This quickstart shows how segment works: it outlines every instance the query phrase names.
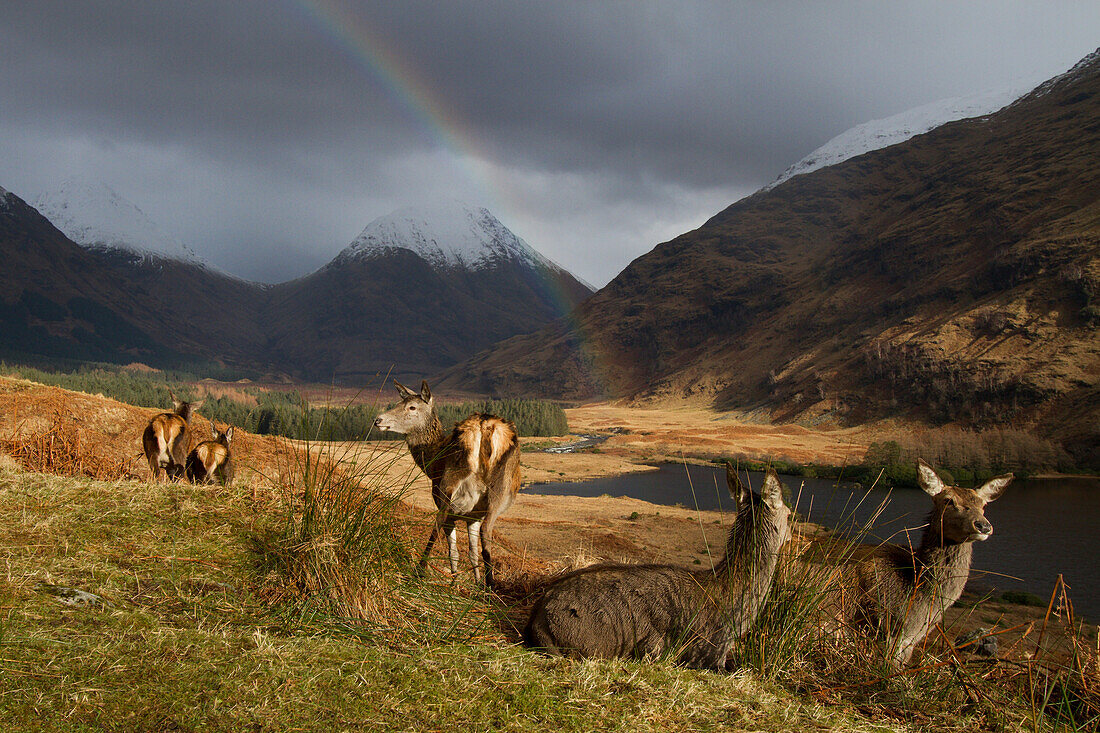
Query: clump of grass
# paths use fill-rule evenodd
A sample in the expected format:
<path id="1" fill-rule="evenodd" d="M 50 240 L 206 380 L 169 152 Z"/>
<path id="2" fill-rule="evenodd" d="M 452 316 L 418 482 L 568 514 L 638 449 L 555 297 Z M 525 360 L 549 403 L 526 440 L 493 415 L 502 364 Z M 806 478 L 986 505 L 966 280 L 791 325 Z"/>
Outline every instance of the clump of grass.
<path id="1" fill-rule="evenodd" d="M 376 482 L 364 482 L 361 474 L 371 467 L 373 456 L 350 471 L 343 470 L 336 461 L 308 446 L 296 454 L 297 465 L 282 473 L 284 480 L 285 513 L 282 526 L 256 535 L 253 542 L 263 580 L 263 595 L 276 605 L 296 604 L 300 613 L 319 612 L 343 618 L 377 623 L 390 616 L 387 606 L 391 596 L 388 579 L 406 570 L 408 555 L 394 525 L 395 505 L 400 498 L 400 492 L 388 492 Z"/>
<path id="2" fill-rule="evenodd" d="M 342 629 L 369 640 L 398 646 L 440 639 L 472 639 L 488 626 L 494 613 L 483 594 L 440 581 L 434 575 L 426 579 L 416 577 L 410 534 L 415 524 L 410 507 L 402 501 L 420 469 L 398 467 L 399 450 L 373 442 L 352 445 L 306 440 L 286 454 L 287 467 L 279 473 L 279 487 L 284 498 L 281 521 L 251 536 L 261 596 L 289 623 Z"/>

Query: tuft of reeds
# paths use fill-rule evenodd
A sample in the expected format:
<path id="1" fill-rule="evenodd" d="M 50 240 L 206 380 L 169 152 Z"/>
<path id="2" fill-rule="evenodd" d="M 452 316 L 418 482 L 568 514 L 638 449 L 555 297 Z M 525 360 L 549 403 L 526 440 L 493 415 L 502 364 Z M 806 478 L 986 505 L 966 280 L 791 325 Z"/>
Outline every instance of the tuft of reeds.
<path id="1" fill-rule="evenodd" d="M 483 630 L 492 613 L 483 594 L 464 593 L 459 586 L 415 577 L 411 539 L 410 509 L 402 500 L 419 471 L 414 465 L 409 470 L 396 465 L 401 454 L 391 447 L 372 442 L 352 444 L 319 440 L 315 436 L 286 447 L 285 465 L 275 480 L 283 497 L 281 522 L 251 536 L 251 543 L 256 562 L 259 593 L 291 623 L 337 628 L 373 641 L 398 645 L 444 639 L 473 639 Z"/>

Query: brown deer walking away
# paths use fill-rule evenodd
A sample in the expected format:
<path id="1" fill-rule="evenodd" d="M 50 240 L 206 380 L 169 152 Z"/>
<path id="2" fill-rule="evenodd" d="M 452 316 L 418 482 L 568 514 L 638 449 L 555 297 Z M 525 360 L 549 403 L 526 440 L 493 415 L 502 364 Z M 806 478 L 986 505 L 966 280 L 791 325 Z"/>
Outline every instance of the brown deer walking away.
<path id="1" fill-rule="evenodd" d="M 145 428 L 142 438 L 144 452 L 149 464 L 152 478 L 158 480 L 183 476 L 190 442 L 188 425 L 192 412 L 201 406 L 202 402 L 193 403 L 177 400 L 173 394 L 169 391 L 174 407 L 174 412 L 157 414 Z"/>
<path id="2" fill-rule="evenodd" d="M 435 412 L 433 398 L 425 380 L 419 394 L 395 381 L 402 402 L 376 417 L 375 428 L 404 434 L 414 461 L 431 480 L 433 499 L 438 509 L 436 520 L 419 563 L 419 571 L 423 572 L 433 545 L 441 532 L 448 537 L 450 566 L 453 574 L 458 573 L 458 551 L 455 524 L 460 520 L 467 524 L 471 560 L 476 580 L 480 581 L 478 542 L 485 567 L 485 583 L 491 588 L 494 581 L 491 554 L 493 528 L 497 519 L 511 504 L 520 487 L 520 449 L 515 426 L 509 421 L 488 414 L 473 414 L 457 424 L 451 434 L 446 434 Z"/>
<path id="3" fill-rule="evenodd" d="M 984 515 L 985 505 L 998 498 L 1013 478 L 1012 473 L 995 477 L 976 490 L 945 485 L 931 466 L 918 459 L 918 481 L 922 489 L 933 497 L 933 507 L 918 549 L 885 543 L 860 556 L 855 554 L 843 569 L 841 585 L 831 590 L 836 596 L 826 605 L 832 608 L 840 629 L 867 626 L 884 631 L 891 666 L 898 670 L 908 663 L 916 647 L 943 617 L 944 613 L 960 596 L 968 579 L 974 542 L 987 540 L 994 529 Z"/>
<path id="4" fill-rule="evenodd" d="M 774 471 L 768 471 L 760 496 L 743 486 L 731 465 L 727 464 L 727 482 L 739 509 L 729 534 L 724 558 L 710 570 L 694 570 L 668 565 L 596 565 L 576 571 L 551 584 L 533 608 L 524 634 L 526 645 L 567 656 L 649 658 L 675 652 L 678 662 L 692 667 L 724 671 L 733 644 L 754 624 L 770 588 L 781 548 L 790 538 L 790 510 L 783 501 L 781 486 Z"/>
<path id="5" fill-rule="evenodd" d="M 188 454 L 185 470 L 187 479 L 194 483 L 220 483 L 227 486 L 234 478 L 234 467 L 230 447 L 234 428 L 230 425 L 224 433 L 218 431 L 215 425 L 211 420 L 210 425 L 213 439 L 201 442 Z"/>

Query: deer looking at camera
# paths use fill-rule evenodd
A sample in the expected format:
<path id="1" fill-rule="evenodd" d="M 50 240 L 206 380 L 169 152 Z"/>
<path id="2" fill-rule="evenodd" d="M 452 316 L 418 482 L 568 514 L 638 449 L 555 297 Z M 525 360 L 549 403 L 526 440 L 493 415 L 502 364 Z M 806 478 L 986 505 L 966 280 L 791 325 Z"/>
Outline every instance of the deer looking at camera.
<path id="1" fill-rule="evenodd" d="M 427 383 L 423 381 L 419 394 L 394 381 L 401 398 L 399 405 L 377 416 L 374 424 L 377 429 L 403 434 L 415 462 L 431 480 L 433 499 L 438 509 L 436 520 L 418 565 L 419 572 L 423 572 L 436 539 L 441 532 L 448 537 L 450 566 L 453 574 L 458 573 L 458 551 L 455 524 L 460 520 L 467 524 L 471 560 L 476 580 L 481 581 L 478 553 L 478 539 L 485 568 L 485 584 L 491 588 L 494 581 L 491 554 L 493 528 L 497 519 L 511 504 L 520 487 L 520 448 L 515 426 L 509 421 L 487 414 L 473 414 L 457 424 L 448 436 L 435 412 L 433 398 Z"/>
<path id="2" fill-rule="evenodd" d="M 185 470 L 187 479 L 193 483 L 220 483 L 226 486 L 233 480 L 234 468 L 230 448 L 234 428 L 230 425 L 224 433 L 218 431 L 212 420 L 210 424 L 212 439 L 200 442 L 188 455 Z"/>
<path id="3" fill-rule="evenodd" d="M 891 667 L 899 670 L 908 663 L 916 647 L 943 617 L 944 613 L 961 595 L 969 575 L 974 541 L 985 541 L 994 530 L 984 514 L 985 506 L 999 497 L 1014 477 L 1011 473 L 993 478 L 976 490 L 945 485 L 930 465 L 918 458 L 917 474 L 920 487 L 933 498 L 933 507 L 918 549 L 888 544 L 880 545 L 861 557 L 853 557 L 844 572 L 844 586 L 832 589 L 838 596 L 832 602 L 840 629 L 867 626 L 884 631 Z"/>
<path id="4" fill-rule="evenodd" d="M 732 646 L 754 624 L 770 588 L 781 547 L 791 538 L 790 510 L 782 499 L 782 488 L 774 471 L 768 470 L 760 496 L 743 486 L 730 464 L 726 466 L 727 485 L 737 502 L 737 515 L 729 533 L 725 556 L 711 570 L 694 570 L 668 565 L 595 565 L 572 572 L 551 584 L 533 608 L 524 635 L 527 646 L 569 656 L 651 658 L 668 653 L 677 654 L 677 661 L 690 667 L 724 671 Z"/>
<path id="5" fill-rule="evenodd" d="M 202 402 L 191 403 L 177 400 L 171 390 L 169 393 L 174 405 L 174 412 L 157 414 L 150 422 L 143 432 L 142 440 L 144 452 L 149 464 L 153 480 L 183 477 L 190 441 L 188 431 L 188 425 L 192 412 L 201 406 Z"/>

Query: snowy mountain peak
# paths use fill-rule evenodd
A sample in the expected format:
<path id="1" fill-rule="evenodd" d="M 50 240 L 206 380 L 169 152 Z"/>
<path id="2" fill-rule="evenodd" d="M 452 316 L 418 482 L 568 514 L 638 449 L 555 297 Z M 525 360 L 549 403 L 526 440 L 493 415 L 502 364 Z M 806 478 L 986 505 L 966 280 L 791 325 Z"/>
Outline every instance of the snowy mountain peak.
<path id="1" fill-rule="evenodd" d="M 144 257 L 153 256 L 170 258 L 200 265 L 204 264 L 191 249 L 165 233 L 136 206 L 120 196 L 106 184 L 92 180 L 73 178 L 63 182 L 54 189 L 39 196 L 34 205 L 37 210 L 74 242 L 88 249 L 118 250 Z"/>
<path id="2" fill-rule="evenodd" d="M 903 142 L 917 135 L 922 134 L 951 121 L 988 115 L 1011 103 L 1029 90 L 1030 85 L 1002 91 L 941 100 L 917 107 L 889 117 L 860 124 L 833 138 L 790 167 L 772 183 L 761 190 L 769 190 L 796 176 L 840 163 L 861 154 Z"/>
<path id="3" fill-rule="evenodd" d="M 393 249 L 410 249 L 435 266 L 451 268 L 480 269 L 500 260 L 518 260 L 556 270 L 562 269 L 542 256 L 507 228 L 487 208 L 471 206 L 455 200 L 430 205 L 401 209 L 369 223 L 356 239 L 337 256 L 334 263 L 362 257 L 372 257 Z"/>

